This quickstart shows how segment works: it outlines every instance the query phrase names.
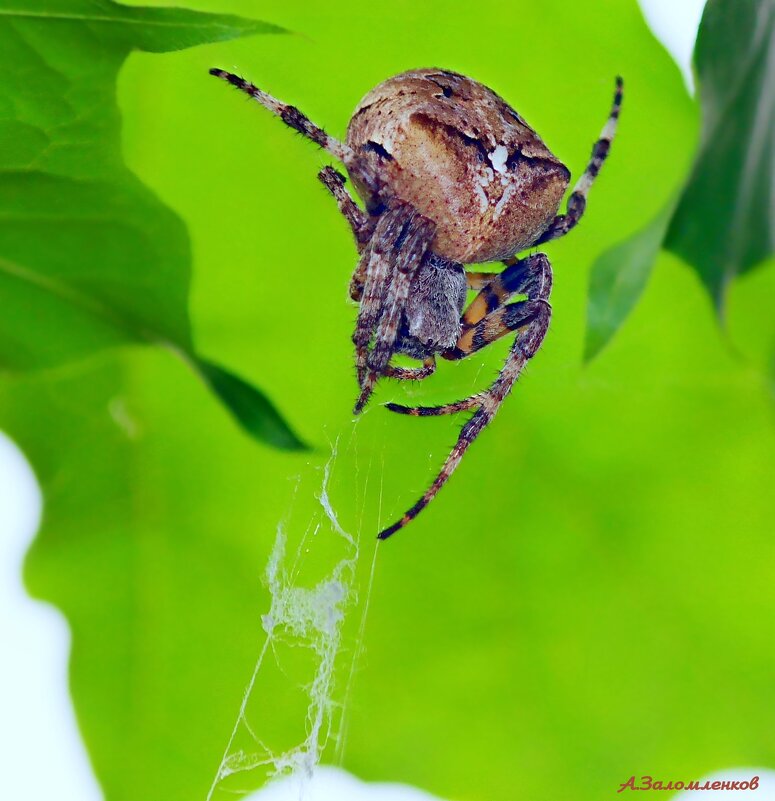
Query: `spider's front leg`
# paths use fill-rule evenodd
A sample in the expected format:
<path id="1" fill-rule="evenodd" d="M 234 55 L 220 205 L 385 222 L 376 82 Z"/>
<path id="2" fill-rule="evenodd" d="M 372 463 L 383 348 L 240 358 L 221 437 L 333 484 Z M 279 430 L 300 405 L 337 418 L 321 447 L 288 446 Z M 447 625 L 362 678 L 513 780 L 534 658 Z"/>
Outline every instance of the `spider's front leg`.
<path id="1" fill-rule="evenodd" d="M 356 414 L 361 412 L 372 392 L 378 377 L 389 371 L 389 362 L 394 351 L 400 323 L 413 278 L 423 259 L 433 237 L 435 225 L 409 205 L 395 200 L 393 205 L 380 214 L 369 242 L 363 253 L 354 279 L 361 273 L 364 277 L 363 294 L 353 339 L 356 349 L 356 365 L 361 391 L 354 408 Z"/>
<path id="2" fill-rule="evenodd" d="M 345 187 L 346 178 L 332 167 L 328 166 L 319 171 L 318 178 L 330 192 L 334 198 L 341 213 L 349 224 L 353 234 L 359 254 L 363 253 L 371 237 L 375 227 L 376 219 L 359 208 Z M 351 299 L 358 302 L 362 301 L 368 263 L 368 259 L 360 259 L 351 279 L 349 293 Z"/>
<path id="3" fill-rule="evenodd" d="M 448 358 L 460 358 L 483 347 L 513 329 L 518 332 L 509 355 L 498 377 L 488 390 L 464 401 L 449 406 L 411 409 L 389 405 L 390 410 L 419 415 L 444 413 L 476 408 L 475 412 L 462 428 L 456 443 L 437 476 L 426 492 L 398 521 L 381 532 L 378 538 L 386 539 L 414 519 L 433 499 L 454 472 L 470 445 L 493 418 L 526 364 L 537 352 L 547 332 L 551 315 L 551 308 L 548 302 L 552 281 L 550 264 L 545 254 L 536 254 L 527 259 L 517 262 L 487 284 L 464 314 L 463 319 L 469 321 L 455 349 L 444 356 Z M 521 291 L 528 295 L 528 300 L 504 306 L 498 298 L 509 296 Z M 516 283 L 518 288 L 508 289 Z"/>
<path id="4" fill-rule="evenodd" d="M 265 92 L 253 84 L 237 75 L 218 68 L 209 69 L 210 74 L 227 82 L 254 99 L 267 109 L 282 119 L 285 124 L 297 131 L 317 144 L 341 162 L 346 162 L 353 158 L 353 152 L 349 146 L 326 133 L 323 129 L 316 125 L 297 108 L 291 105 L 284 103 Z"/>
<path id="5" fill-rule="evenodd" d="M 345 218 L 349 224 L 356 242 L 360 254 L 368 242 L 374 227 L 373 219 L 357 205 L 345 187 L 346 181 L 345 176 L 332 167 L 328 166 L 319 171 L 318 178 L 334 197 L 340 212 Z"/>

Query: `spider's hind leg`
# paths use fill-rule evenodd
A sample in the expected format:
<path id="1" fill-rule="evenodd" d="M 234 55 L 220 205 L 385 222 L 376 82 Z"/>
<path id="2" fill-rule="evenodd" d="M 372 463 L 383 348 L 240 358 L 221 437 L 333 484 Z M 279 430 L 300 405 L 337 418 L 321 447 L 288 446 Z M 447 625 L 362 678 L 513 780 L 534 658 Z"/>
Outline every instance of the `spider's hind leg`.
<path id="1" fill-rule="evenodd" d="M 443 354 L 444 358 L 455 360 L 461 359 L 483 348 L 512 331 L 519 331 L 518 340 L 523 337 L 523 348 L 527 348 L 531 339 L 538 343 L 527 358 L 531 358 L 543 339 L 548 328 L 551 312 L 548 302 L 543 299 L 516 302 L 500 307 L 464 333 L 453 350 Z M 386 404 L 388 410 L 401 414 L 413 416 L 438 416 L 476 409 L 482 406 L 492 388 L 459 401 L 438 406 L 424 406 L 410 407 L 392 403 Z"/>
<path id="2" fill-rule="evenodd" d="M 285 124 L 302 134 L 317 144 L 337 159 L 344 162 L 352 157 L 352 151 L 346 144 L 332 137 L 306 117 L 298 108 L 280 101 L 239 76 L 221 69 L 215 68 L 209 70 L 210 74 L 231 84 L 257 101 L 266 108 L 282 119 Z"/>
<path id="3" fill-rule="evenodd" d="M 394 403 L 388 403 L 384 406 L 389 410 L 396 413 L 412 416 L 438 416 L 457 413 L 463 411 L 468 411 L 477 408 L 481 405 L 482 395 L 483 394 L 479 393 L 462 400 L 447 404 L 436 406 L 418 406 L 412 407 Z"/>
<path id="4" fill-rule="evenodd" d="M 482 319 L 481 324 L 493 318 L 501 322 L 493 328 L 493 332 L 502 328 L 508 330 L 507 322 L 511 316 L 514 323 L 519 322 L 517 335 L 508 357 L 499 375 L 489 389 L 477 396 L 474 413 L 461 429 L 458 439 L 434 481 L 422 496 L 401 518 L 378 535 L 379 539 L 386 539 L 409 523 L 429 504 L 455 471 L 467 450 L 476 438 L 494 417 L 503 401 L 509 393 L 525 365 L 536 353 L 544 338 L 548 328 L 551 312 L 548 300 L 551 287 L 551 272 L 548 261 L 543 254 L 535 254 L 534 261 L 535 270 L 530 271 L 531 277 L 536 278 L 538 282 L 528 290 L 528 300 L 498 308 Z M 480 294 L 494 288 L 488 285 Z M 512 266 L 517 268 L 529 258 Z M 505 277 L 508 270 L 500 274 Z"/>
<path id="5" fill-rule="evenodd" d="M 549 262 L 545 254 L 537 253 L 524 259 L 507 261 L 507 268 L 501 273 L 479 273 L 467 274 L 469 285 L 478 286 L 482 288 L 461 317 L 461 333 L 455 346 L 441 355 L 450 361 L 462 359 L 483 348 L 510 332 L 531 327 L 540 329 L 543 320 L 547 328 L 550 311 L 547 300 L 551 291 L 552 276 Z M 413 407 L 391 403 L 386 405 L 390 411 L 411 416 L 437 416 L 475 409 L 481 406 L 486 392 L 481 392 L 456 402 L 437 406 L 423 406 Z M 506 305 L 506 301 L 515 294 L 525 294 L 528 300 Z"/>

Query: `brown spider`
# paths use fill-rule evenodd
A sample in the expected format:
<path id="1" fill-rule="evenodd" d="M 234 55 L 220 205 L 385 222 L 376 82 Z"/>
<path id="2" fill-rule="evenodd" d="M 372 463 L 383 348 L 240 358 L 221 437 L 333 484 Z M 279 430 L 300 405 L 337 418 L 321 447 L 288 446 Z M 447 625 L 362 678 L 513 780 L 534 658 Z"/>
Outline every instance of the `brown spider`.
<path id="1" fill-rule="evenodd" d="M 550 319 L 551 267 L 546 255 L 539 252 L 518 260 L 514 254 L 563 235 L 576 225 L 584 212 L 587 194 L 608 153 L 622 102 L 622 80 L 618 77 L 612 109 L 586 169 L 569 196 L 565 214 L 557 214 L 571 175 L 531 128 L 505 101 L 485 86 L 463 75 L 439 69 L 413 70 L 388 79 L 366 94 L 349 121 L 346 143 L 332 138 L 294 107 L 281 102 L 236 75 L 217 69 L 209 71 L 252 97 L 345 165 L 367 209 L 362 212 L 345 189 L 345 177 L 330 166 L 318 173 L 353 230 L 360 257 L 350 284 L 350 296 L 360 304 L 354 337 L 359 394 L 354 412 L 363 410 L 380 376 L 420 381 L 435 372 L 437 354 L 450 361 L 464 358 L 513 330 L 518 333 L 500 375 L 488 389 L 463 400 L 437 407 L 409 407 L 387 403 L 388 410 L 421 417 L 474 410 L 434 482 L 401 519 L 378 534 L 383 540 L 410 522 L 433 499 L 455 470 L 469 446 L 490 421 L 545 337 Z M 465 272 L 463 264 L 500 261 L 507 266 L 501 273 Z M 422 367 L 408 368 L 391 365 L 391 357 L 398 352 L 422 361 Z M 464 310 L 467 289 L 479 292 Z M 506 303 L 517 294 L 525 299 Z"/>

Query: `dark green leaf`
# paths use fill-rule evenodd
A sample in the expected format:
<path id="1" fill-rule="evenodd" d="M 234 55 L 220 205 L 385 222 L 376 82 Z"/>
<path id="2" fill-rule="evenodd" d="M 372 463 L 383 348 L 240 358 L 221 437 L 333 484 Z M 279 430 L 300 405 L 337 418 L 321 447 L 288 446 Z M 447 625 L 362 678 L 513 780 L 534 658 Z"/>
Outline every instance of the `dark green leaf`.
<path id="1" fill-rule="evenodd" d="M 151 52 L 167 52 L 206 43 L 221 41 L 252 34 L 285 32 L 279 26 L 256 20 L 247 19 L 232 15 L 203 13 L 181 8 L 156 8 L 127 6 L 106 0 L 4 0 L 0 4 L 0 16 L 6 17 L 14 25 L 29 25 L 28 30 L 34 30 L 34 26 L 42 23 L 50 27 L 37 28 L 47 35 L 59 35 L 64 31 L 72 31 L 83 43 L 88 32 L 101 39 L 110 38 L 114 43 Z M 53 30 L 51 25 L 56 25 L 60 30 Z"/>
<path id="2" fill-rule="evenodd" d="M 665 245 L 695 269 L 721 310 L 728 285 L 735 276 L 762 261 L 775 250 L 775 2 L 771 0 L 708 0 L 694 53 L 702 110 L 702 134 L 700 148 L 690 177 L 667 233 Z"/>
<path id="3" fill-rule="evenodd" d="M 116 99 L 116 77 L 132 48 L 160 52 L 256 33 L 280 31 L 268 23 L 177 9 L 133 8 L 102 0 L 4 2 L 0 1 L 0 69 L 6 78 L 0 85 L 0 330 L 0 368 L 16 370 L 54 366 L 115 345 L 131 343 L 161 343 L 195 361 L 188 311 L 191 256 L 187 231 L 181 220 L 130 172 L 122 161 L 120 120 Z M 263 394 L 233 377 L 241 392 L 226 391 L 221 383 L 208 382 L 252 435 L 283 447 L 299 447 L 299 442 Z"/>
<path id="4" fill-rule="evenodd" d="M 307 446 L 299 439 L 277 412 L 269 400 L 252 385 L 230 372 L 210 362 L 200 359 L 196 363 L 201 375 L 210 388 L 220 397 L 243 427 L 255 437 L 276 447 L 286 450 L 306 450 Z"/>

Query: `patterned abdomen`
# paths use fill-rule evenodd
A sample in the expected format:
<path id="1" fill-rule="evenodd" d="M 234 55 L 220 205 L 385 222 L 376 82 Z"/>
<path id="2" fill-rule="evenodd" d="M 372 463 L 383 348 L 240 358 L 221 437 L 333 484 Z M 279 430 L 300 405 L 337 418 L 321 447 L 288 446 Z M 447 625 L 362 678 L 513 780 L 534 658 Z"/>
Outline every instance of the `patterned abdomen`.
<path id="1" fill-rule="evenodd" d="M 506 258 L 532 245 L 555 216 L 570 179 L 568 170 L 515 111 L 490 89 L 467 77 L 447 71 L 429 69 L 410 71 L 386 80 L 366 95 L 355 111 L 348 128 L 347 142 L 355 153 L 355 162 L 346 164 L 360 193 L 375 205 L 393 196 L 406 201 L 437 225 L 433 251 L 444 258 L 463 263 L 485 262 Z M 380 182 L 375 192 L 366 175 L 376 175 Z"/>

